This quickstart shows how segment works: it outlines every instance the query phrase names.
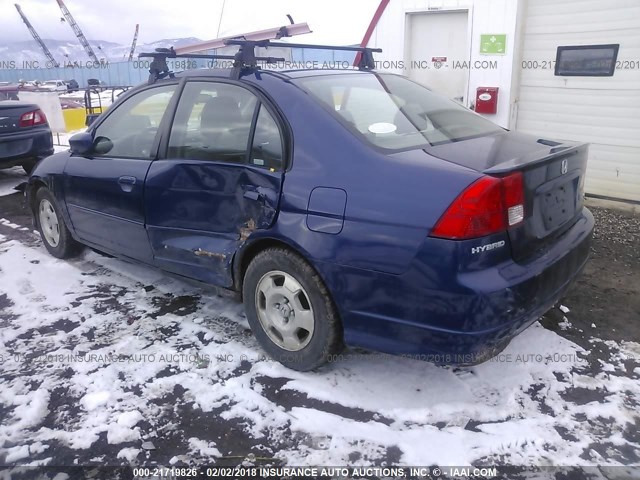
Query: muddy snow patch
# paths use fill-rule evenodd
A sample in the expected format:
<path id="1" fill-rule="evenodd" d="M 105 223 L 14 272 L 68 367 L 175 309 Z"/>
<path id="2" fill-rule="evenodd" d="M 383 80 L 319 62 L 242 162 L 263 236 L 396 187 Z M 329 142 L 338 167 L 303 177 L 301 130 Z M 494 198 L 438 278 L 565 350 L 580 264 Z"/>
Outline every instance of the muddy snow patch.
<path id="1" fill-rule="evenodd" d="M 152 270 L 89 253 L 66 263 L 50 257 L 42 247 L 32 248 L 0 236 L 0 297 L 6 296 L 0 332 L 0 383 L 0 463 L 31 464 L 42 461 L 57 464 L 86 463 L 97 457 L 104 464 L 213 462 L 221 458 L 252 458 L 280 464 L 376 464 L 392 462 L 406 465 L 491 463 L 569 465 L 630 463 L 638 447 L 635 433 L 640 395 L 638 382 L 620 374 L 625 359 L 636 354 L 638 345 L 626 341 L 606 368 L 594 373 L 584 358 L 587 351 L 536 324 L 518 336 L 500 356 L 473 368 L 446 368 L 427 363 L 383 355 L 346 351 L 341 360 L 310 373 L 294 372 L 266 358 L 248 330 L 241 304 L 195 289 Z M 600 455 L 593 445 L 605 445 L 607 457 Z"/>

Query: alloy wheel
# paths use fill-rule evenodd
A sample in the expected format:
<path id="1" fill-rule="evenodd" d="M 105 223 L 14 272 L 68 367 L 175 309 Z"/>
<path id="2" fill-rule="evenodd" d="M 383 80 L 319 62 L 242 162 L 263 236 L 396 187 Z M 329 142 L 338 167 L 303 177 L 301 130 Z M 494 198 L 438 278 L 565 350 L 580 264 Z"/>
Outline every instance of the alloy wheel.
<path id="1" fill-rule="evenodd" d="M 60 227 L 58 218 L 55 210 L 50 201 L 46 199 L 42 199 L 39 206 L 39 220 L 43 236 L 49 245 L 53 247 L 57 247 L 60 240 Z"/>
<path id="2" fill-rule="evenodd" d="M 289 351 L 298 351 L 304 348 L 312 338 L 315 322 L 313 309 L 307 293 L 300 283 L 293 276 L 281 271 L 271 271 L 262 276 L 257 285 L 255 298 L 257 315 L 261 325 L 271 340 L 282 349 Z"/>

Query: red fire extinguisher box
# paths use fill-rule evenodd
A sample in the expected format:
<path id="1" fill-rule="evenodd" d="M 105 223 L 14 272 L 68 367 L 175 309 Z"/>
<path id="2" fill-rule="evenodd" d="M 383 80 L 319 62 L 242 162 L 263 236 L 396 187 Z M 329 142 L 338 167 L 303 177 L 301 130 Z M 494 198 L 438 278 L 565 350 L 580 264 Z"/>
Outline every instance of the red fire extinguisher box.
<path id="1" fill-rule="evenodd" d="M 493 114 L 497 113 L 497 109 L 498 93 L 499 87 L 478 87 L 476 92 L 476 96 L 475 111 L 478 113 L 489 114 Z"/>

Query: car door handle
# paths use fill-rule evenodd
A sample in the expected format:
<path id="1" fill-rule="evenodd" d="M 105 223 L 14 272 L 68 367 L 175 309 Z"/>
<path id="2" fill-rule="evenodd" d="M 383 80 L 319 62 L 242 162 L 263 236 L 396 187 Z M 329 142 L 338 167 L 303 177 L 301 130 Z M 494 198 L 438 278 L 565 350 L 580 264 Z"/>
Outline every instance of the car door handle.
<path id="1" fill-rule="evenodd" d="M 131 192 L 137 180 L 135 177 L 131 176 L 122 176 L 118 178 L 118 183 L 123 191 L 127 192 Z"/>
<path id="2" fill-rule="evenodd" d="M 135 177 L 131 176 L 121 176 L 120 178 L 119 176 L 118 183 L 121 184 L 133 185 L 135 184 L 137 180 Z"/>

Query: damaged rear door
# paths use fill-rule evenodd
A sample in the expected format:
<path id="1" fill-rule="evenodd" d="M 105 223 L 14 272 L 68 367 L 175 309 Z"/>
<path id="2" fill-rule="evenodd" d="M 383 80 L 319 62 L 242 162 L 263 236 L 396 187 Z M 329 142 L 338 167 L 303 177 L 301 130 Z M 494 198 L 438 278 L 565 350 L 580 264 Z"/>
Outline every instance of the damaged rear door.
<path id="1" fill-rule="evenodd" d="M 155 263 L 159 267 L 178 274 L 226 287 L 232 286 L 231 266 L 234 253 L 256 229 L 268 229 L 275 221 L 283 177 L 283 137 L 277 118 L 253 91 L 230 80 L 204 81 L 187 81 L 178 104 L 163 158 L 154 161 L 148 173 L 145 189 L 146 223 Z"/>

